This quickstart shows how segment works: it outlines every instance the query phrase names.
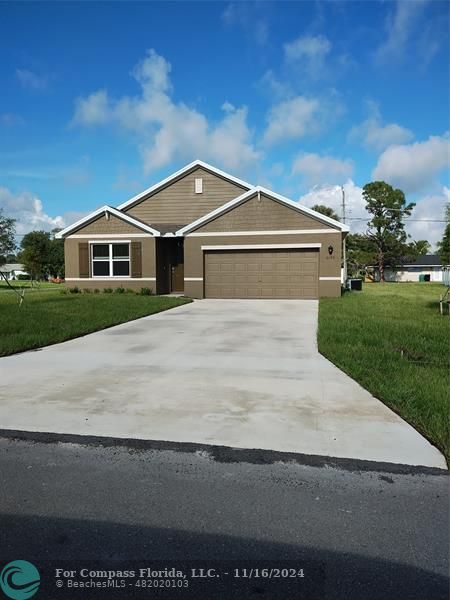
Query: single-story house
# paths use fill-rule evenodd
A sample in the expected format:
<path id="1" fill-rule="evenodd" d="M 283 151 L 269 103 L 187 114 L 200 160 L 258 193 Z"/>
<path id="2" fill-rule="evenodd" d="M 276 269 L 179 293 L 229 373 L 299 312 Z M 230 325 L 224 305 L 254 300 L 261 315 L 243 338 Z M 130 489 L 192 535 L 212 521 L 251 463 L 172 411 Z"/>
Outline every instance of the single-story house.
<path id="1" fill-rule="evenodd" d="M 444 264 L 442 266 L 439 255 L 422 255 L 413 260 L 404 260 L 402 265 L 400 265 L 396 268 L 388 267 L 385 268 L 385 280 L 393 282 L 416 282 L 421 281 L 442 282 L 443 278 Z M 376 279 L 379 279 L 378 267 L 373 267 Z"/>
<path id="2" fill-rule="evenodd" d="M 316 298 L 326 296 L 340 296 L 341 290 L 342 240 L 349 230 L 347 226 L 260 186 L 254 186 L 197 159 L 180 170 L 115 208 L 106 205 L 59 232 L 56 237 L 65 240 L 65 269 L 67 285 L 88 288 L 123 287 L 136 289 L 148 287 L 158 294 L 177 292 L 196 298 Z"/>
<path id="3" fill-rule="evenodd" d="M 27 271 L 25 270 L 24 265 L 16 263 L 7 263 L 0 267 L 0 271 L 5 275 L 8 280 L 16 280 L 19 275 L 28 275 Z"/>

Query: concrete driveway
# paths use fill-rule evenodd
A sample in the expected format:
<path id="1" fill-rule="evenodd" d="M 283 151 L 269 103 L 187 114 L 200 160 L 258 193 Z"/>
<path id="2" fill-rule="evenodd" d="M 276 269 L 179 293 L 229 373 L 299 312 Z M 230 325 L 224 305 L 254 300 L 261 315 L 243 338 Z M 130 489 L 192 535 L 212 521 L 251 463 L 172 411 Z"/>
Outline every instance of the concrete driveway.
<path id="1" fill-rule="evenodd" d="M 120 437 L 223 445 L 438 467 L 446 468 L 443 456 L 410 426 L 317 352 L 316 341 L 318 301 L 272 300 L 203 300 L 38 351 L 0 359 L 0 428 L 7 429 Z"/>

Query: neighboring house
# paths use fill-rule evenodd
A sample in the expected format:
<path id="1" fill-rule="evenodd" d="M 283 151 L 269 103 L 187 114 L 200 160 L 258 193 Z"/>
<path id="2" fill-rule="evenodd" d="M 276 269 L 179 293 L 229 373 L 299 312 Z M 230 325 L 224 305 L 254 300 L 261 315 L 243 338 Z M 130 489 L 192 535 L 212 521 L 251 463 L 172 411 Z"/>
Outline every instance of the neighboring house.
<path id="1" fill-rule="evenodd" d="M 423 255 L 414 260 L 405 260 L 403 264 L 395 269 L 388 267 L 385 268 L 385 281 L 408 282 L 426 281 L 437 282 L 442 282 L 444 267 L 441 263 L 439 255 Z M 374 269 L 375 279 L 379 279 L 378 267 L 371 267 Z"/>
<path id="2" fill-rule="evenodd" d="M 341 292 L 341 257 L 342 239 L 349 230 L 347 226 L 264 188 L 251 185 L 201 161 L 197 160 L 116 208 L 104 206 L 56 234 L 65 241 L 66 284 L 86 288 L 124 287 L 136 289 L 148 287 L 158 294 L 181 292 L 193 298 L 316 298 L 324 296 L 339 296 Z"/>
<path id="3" fill-rule="evenodd" d="M 16 280 L 19 275 L 28 275 L 28 273 L 24 270 L 24 266 L 22 264 L 12 263 L 7 263 L 0 267 L 0 271 L 5 275 L 8 280 Z"/>

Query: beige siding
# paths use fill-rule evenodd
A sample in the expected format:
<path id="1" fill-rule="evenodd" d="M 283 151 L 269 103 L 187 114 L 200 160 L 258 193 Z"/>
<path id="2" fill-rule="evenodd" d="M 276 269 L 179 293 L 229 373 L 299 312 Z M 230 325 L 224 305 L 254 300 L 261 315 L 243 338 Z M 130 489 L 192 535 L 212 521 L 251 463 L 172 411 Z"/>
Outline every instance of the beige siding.
<path id="1" fill-rule="evenodd" d="M 341 293 L 341 281 L 325 281 L 321 280 L 323 281 L 319 281 L 319 297 L 340 297 Z"/>
<path id="2" fill-rule="evenodd" d="M 243 188 L 201 168 L 197 169 L 147 198 L 132 206 L 123 211 L 156 228 L 158 223 L 171 224 L 188 224 L 245 192 Z M 196 194 L 194 187 L 196 178 L 203 178 L 203 190 L 202 194 Z"/>
<path id="3" fill-rule="evenodd" d="M 130 278 L 125 278 L 123 279 L 116 279 L 109 281 L 103 281 L 91 279 L 84 279 L 80 281 L 66 281 L 65 286 L 67 288 L 77 287 L 82 290 L 98 290 L 102 291 L 108 288 L 113 290 L 120 287 L 132 290 L 136 292 L 144 288 L 148 288 L 152 290 L 152 294 L 156 294 L 156 281 L 146 281 Z"/>
<path id="4" fill-rule="evenodd" d="M 261 194 L 260 200 L 255 196 L 203 226 L 195 230 L 196 233 L 205 232 L 284 230 L 289 229 L 333 229 L 332 227 L 307 215 L 301 213 L 268 197 Z"/>
<path id="5" fill-rule="evenodd" d="M 71 234 L 91 234 L 138 233 L 142 232 L 142 230 L 127 222 L 115 216 L 110 214 L 108 219 L 103 215 L 99 217 L 95 220 L 83 227 L 81 227 L 75 231 L 71 232 Z"/>

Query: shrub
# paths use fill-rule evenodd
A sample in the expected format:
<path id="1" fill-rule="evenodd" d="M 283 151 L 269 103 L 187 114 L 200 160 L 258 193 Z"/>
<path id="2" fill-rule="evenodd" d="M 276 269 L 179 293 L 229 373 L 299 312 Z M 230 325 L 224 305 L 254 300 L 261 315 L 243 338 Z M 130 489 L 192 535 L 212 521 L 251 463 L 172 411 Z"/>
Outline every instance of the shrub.
<path id="1" fill-rule="evenodd" d="M 75 287 L 69 288 L 69 293 L 74 294 L 82 293 L 81 292 L 81 291 L 76 285 Z"/>
<path id="2" fill-rule="evenodd" d="M 31 280 L 31 276 L 28 274 L 21 274 L 17 275 L 17 280 Z"/>
<path id="3" fill-rule="evenodd" d="M 123 287 L 118 287 L 114 289 L 114 293 L 121 294 L 125 293 L 125 288 Z"/>
<path id="4" fill-rule="evenodd" d="M 140 295 L 152 295 L 153 293 L 153 292 L 152 288 L 144 287 L 140 289 Z"/>
<path id="5" fill-rule="evenodd" d="M 64 295 L 68 294 L 68 292 L 69 294 L 68 289 L 64 288 L 60 290 L 60 293 Z"/>
<path id="6" fill-rule="evenodd" d="M 100 292 L 101 291 L 97 288 L 96 287 L 93 291 L 94 294 L 99 294 Z"/>
<path id="7" fill-rule="evenodd" d="M 134 290 L 130 288 L 128 288 L 125 290 L 127 294 L 133 294 L 134 292 Z"/>
<path id="8" fill-rule="evenodd" d="M 103 293 L 112 293 L 113 291 L 113 289 L 111 288 L 104 288 L 103 291 Z"/>
<path id="9" fill-rule="evenodd" d="M 92 293 L 92 290 L 89 288 L 83 288 L 83 293 L 88 294 Z"/>

